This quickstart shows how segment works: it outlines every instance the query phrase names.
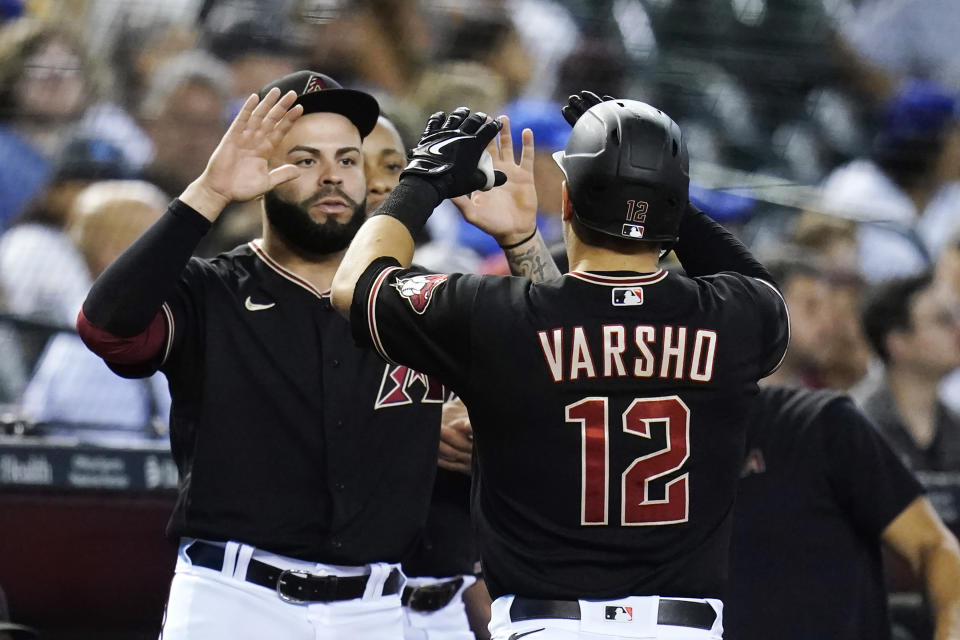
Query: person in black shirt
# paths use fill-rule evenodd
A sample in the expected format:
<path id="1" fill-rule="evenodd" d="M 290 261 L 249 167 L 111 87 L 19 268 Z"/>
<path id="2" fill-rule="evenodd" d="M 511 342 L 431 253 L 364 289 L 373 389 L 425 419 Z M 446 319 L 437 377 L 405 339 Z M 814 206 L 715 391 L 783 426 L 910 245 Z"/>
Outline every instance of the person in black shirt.
<path id="1" fill-rule="evenodd" d="M 882 542 L 904 557 L 922 580 L 935 617 L 936 640 L 960 639 L 960 548 L 923 494 L 921 487 L 870 422 L 846 396 L 831 392 L 767 386 L 761 388 L 748 427 L 748 449 L 735 505 L 729 587 L 725 602 L 725 628 L 729 637 L 739 640 L 820 640 L 883 640 L 891 637 L 881 555 Z"/>
<path id="2" fill-rule="evenodd" d="M 333 303 L 341 313 L 350 315 L 356 340 L 371 343 L 384 357 L 438 376 L 460 396 L 470 411 L 479 466 L 474 511 L 486 583 L 494 600 L 490 630 L 494 639 L 532 635 L 572 639 L 593 631 L 619 637 L 718 638 L 722 632 L 722 595 L 734 495 L 744 444 L 744 420 L 757 380 L 777 368 L 788 340 L 786 308 L 768 273 L 731 235 L 688 204 L 686 151 L 678 126 L 659 110 L 636 101 L 616 100 L 594 105 L 567 104 L 577 112 L 570 141 L 559 160 L 568 178 L 563 215 L 571 273 L 535 285 L 529 278 L 426 273 L 409 269 L 413 237 L 439 199 L 494 186 L 498 178 L 481 154 L 500 126 L 464 108 L 433 116 L 397 187 L 357 235 L 334 278 Z M 673 244 L 690 277 L 665 272 L 657 266 L 661 248 Z M 493 235 L 501 246 L 516 247 L 533 240 L 536 230 L 520 227 Z"/>
<path id="3" fill-rule="evenodd" d="M 166 214 L 97 278 L 77 322 L 84 342 L 122 376 L 143 376 L 159 369 L 168 377 L 173 402 L 170 419 L 171 446 L 180 474 L 179 496 L 167 532 L 181 547 L 167 607 L 163 638 L 215 640 L 278 638 L 313 640 L 320 631 L 340 637 L 393 640 L 402 636 L 400 560 L 413 548 L 425 520 L 435 472 L 443 385 L 404 366 L 385 363 L 374 351 L 353 346 L 348 325 L 331 308 L 328 288 L 347 245 L 366 216 L 362 140 L 375 126 L 380 109 L 372 96 L 343 88 L 324 74 L 304 70 L 276 81 L 248 99 L 210 159 L 205 170 L 169 208 Z M 190 257 L 204 234 L 230 200 L 250 200 L 263 194 L 263 237 L 208 261 Z"/>

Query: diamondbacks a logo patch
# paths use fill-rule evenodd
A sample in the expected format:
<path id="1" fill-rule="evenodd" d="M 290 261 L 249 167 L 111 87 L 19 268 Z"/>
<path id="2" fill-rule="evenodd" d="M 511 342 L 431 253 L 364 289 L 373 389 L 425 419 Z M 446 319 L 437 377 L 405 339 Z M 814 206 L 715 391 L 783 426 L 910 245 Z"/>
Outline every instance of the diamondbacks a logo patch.
<path id="1" fill-rule="evenodd" d="M 327 88 L 322 78 L 318 75 L 311 75 L 301 95 L 321 91 Z"/>
<path id="2" fill-rule="evenodd" d="M 621 231 L 622 236 L 633 238 L 643 238 L 645 229 L 644 230 L 644 226 L 631 224 L 624 224 Z"/>
<path id="3" fill-rule="evenodd" d="M 612 289 L 612 304 L 615 306 L 638 306 L 643 304 L 644 298 L 643 287 L 619 287 Z"/>
<path id="4" fill-rule="evenodd" d="M 605 611 L 605 619 L 620 622 L 631 622 L 633 619 L 632 607 L 628 606 L 606 606 Z"/>
<path id="5" fill-rule="evenodd" d="M 435 290 L 446 281 L 448 276 L 444 274 L 430 274 L 428 275 L 420 275 L 399 279 L 391 285 L 395 288 L 402 297 L 406 298 L 414 310 L 419 314 L 423 314 L 431 301 Z"/>

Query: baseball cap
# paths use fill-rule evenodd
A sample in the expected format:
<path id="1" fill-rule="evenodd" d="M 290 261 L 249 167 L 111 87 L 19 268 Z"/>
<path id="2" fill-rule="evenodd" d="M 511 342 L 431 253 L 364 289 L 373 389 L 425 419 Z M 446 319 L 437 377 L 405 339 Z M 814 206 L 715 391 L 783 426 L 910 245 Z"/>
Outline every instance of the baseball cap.
<path id="1" fill-rule="evenodd" d="M 363 139 L 375 128 L 379 114 L 379 105 L 373 96 L 364 92 L 344 88 L 332 78 L 324 74 L 308 70 L 301 70 L 283 77 L 261 88 L 257 95 L 262 99 L 272 88 L 279 88 L 282 95 L 291 90 L 295 91 L 298 97 L 295 103 L 303 105 L 304 113 L 327 112 L 340 114 L 350 120 L 357 128 Z"/>
<path id="2" fill-rule="evenodd" d="M 897 92 L 884 106 L 882 115 L 881 134 L 892 143 L 900 143 L 924 137 L 936 136 L 958 119 L 958 96 L 948 89 L 932 82 L 914 79 L 904 83 Z"/>

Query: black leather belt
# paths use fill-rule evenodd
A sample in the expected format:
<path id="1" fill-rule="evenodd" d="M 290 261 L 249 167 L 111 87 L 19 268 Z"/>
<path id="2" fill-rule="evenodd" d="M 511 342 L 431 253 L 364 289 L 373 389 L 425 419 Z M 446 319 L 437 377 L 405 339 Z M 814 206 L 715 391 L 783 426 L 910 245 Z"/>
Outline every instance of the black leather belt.
<path id="1" fill-rule="evenodd" d="M 712 628 L 716 618 L 716 612 L 709 603 L 665 598 L 660 598 L 659 603 L 657 624 L 663 625 L 687 627 L 708 630 Z M 553 600 L 544 600 L 516 597 L 510 608 L 511 621 L 551 618 L 556 619 L 581 619 L 580 605 L 578 601 Z M 616 605 L 611 605 L 609 609 L 617 609 Z"/>
<path id="2" fill-rule="evenodd" d="M 245 581 L 275 590 L 280 598 L 290 603 L 325 602 L 355 599 L 362 597 L 365 591 L 369 576 L 316 576 L 300 570 L 286 570 L 252 559 L 248 562 Z M 223 567 L 225 548 L 200 541 L 196 541 L 186 548 L 186 554 L 195 565 L 220 571 Z M 399 570 L 393 569 L 384 583 L 382 595 L 398 594 L 402 580 Z"/>
<path id="3" fill-rule="evenodd" d="M 434 612 L 448 605 L 463 584 L 463 578 L 460 577 L 439 583 L 414 587 L 406 586 L 403 591 L 402 598 L 402 605 L 419 612 Z"/>

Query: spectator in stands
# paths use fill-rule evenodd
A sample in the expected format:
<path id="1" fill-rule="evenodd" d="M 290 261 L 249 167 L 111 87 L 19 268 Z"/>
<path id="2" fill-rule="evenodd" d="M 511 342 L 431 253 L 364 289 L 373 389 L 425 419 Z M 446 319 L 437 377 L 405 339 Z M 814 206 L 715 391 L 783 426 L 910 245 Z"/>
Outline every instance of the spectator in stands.
<path id="1" fill-rule="evenodd" d="M 536 148 L 534 159 L 534 179 L 538 210 L 537 225 L 544 240 L 548 246 L 562 245 L 561 202 L 561 184 L 565 178 L 552 156 L 553 152 L 564 149 L 570 133 L 570 127 L 561 114 L 561 104 L 549 100 L 531 99 L 518 99 L 504 107 L 504 112 L 509 116 L 512 140 L 521 140 L 523 129 L 529 129 L 533 132 Z M 472 247 L 486 257 L 479 270 L 484 273 L 510 274 L 510 268 L 503 253 L 489 235 L 464 222 L 461 226 L 459 237 L 461 244 Z M 567 264 L 565 252 L 562 257 L 563 265 Z"/>
<path id="2" fill-rule="evenodd" d="M 953 0 L 874 0 L 870 2 L 861 2 L 854 19 L 847 22 L 844 30 L 849 40 L 859 53 L 894 77 L 924 77 L 941 83 L 960 92 L 960 59 L 957 55 L 956 36 L 960 29 L 960 11 Z"/>
<path id="3" fill-rule="evenodd" d="M 931 471 L 960 471 L 960 417 L 938 399 L 938 385 L 945 376 L 960 365 L 960 320 L 956 298 L 942 287 L 935 286 L 930 273 L 883 282 L 870 294 L 863 310 L 863 322 L 870 344 L 884 365 L 883 375 L 867 381 L 854 394 L 864 411 L 874 422 L 910 469 Z"/>
<path id="4" fill-rule="evenodd" d="M 826 388 L 846 389 L 862 377 L 866 370 L 867 353 L 856 348 L 863 341 L 857 330 L 859 321 L 855 307 L 848 304 L 840 304 L 846 294 L 846 282 L 835 272 L 825 267 L 808 253 L 795 248 L 783 247 L 780 257 L 764 261 L 773 276 L 780 285 L 790 313 L 791 341 L 783 362 L 777 372 L 765 379 L 763 383 L 814 388 Z M 844 360 L 839 368 L 837 360 Z"/>
<path id="5" fill-rule="evenodd" d="M 83 300 L 92 280 L 82 256 L 64 230 L 76 195 L 93 181 L 129 177 L 134 170 L 126 164 L 121 150 L 102 140 L 79 137 L 67 142 L 57 160 L 49 185 L 29 204 L 24 212 L 9 229 L 0 236 L 0 288 L 3 292 L 0 308 L 17 319 L 16 337 L 26 370 L 31 370 L 52 331 L 60 328 L 71 329 L 75 321 L 76 305 Z M 4 331 L 14 331 L 14 327 L 8 323 Z"/>
<path id="6" fill-rule="evenodd" d="M 145 178 L 168 193 L 180 193 L 205 167 L 206 160 L 218 143 L 219 135 L 228 119 L 228 102 L 230 98 L 232 73 L 229 67 L 212 56 L 196 49 L 173 57 L 160 66 L 151 79 L 140 108 L 141 122 L 150 136 L 153 146 L 152 158 L 145 172 Z"/>
<path id="7" fill-rule="evenodd" d="M 875 140 L 871 156 L 858 159 L 833 171 L 823 183 L 822 207 L 825 211 L 866 221 L 861 227 L 859 235 L 860 266 L 865 276 L 872 281 L 918 273 L 930 268 L 958 223 L 957 214 L 960 209 L 960 124 L 957 95 L 928 82 L 912 81 L 904 84 L 883 110 L 880 131 Z"/>
<path id="8" fill-rule="evenodd" d="M 52 163 L 68 134 L 74 131 L 93 139 L 102 139 L 120 148 L 131 165 L 143 164 L 148 153 L 149 142 L 130 117 L 117 107 L 106 102 L 109 79 L 108 72 L 91 57 L 81 37 L 63 24 L 38 21 L 30 18 L 19 18 L 0 27 L 0 230 L 44 187 L 50 175 Z"/>
<path id="9" fill-rule="evenodd" d="M 165 434 L 169 411 L 169 393 L 161 376 L 156 375 L 147 379 L 126 379 L 118 377 L 96 356 L 89 352 L 75 334 L 63 332 L 56 335 L 48 343 L 22 398 L 22 410 L 27 419 L 44 427 L 47 433 L 68 433 L 89 440 L 110 440 L 149 437 Z M 143 181 L 104 181 L 92 184 L 78 195 L 69 224 L 69 234 L 82 254 L 91 275 L 95 278 L 128 246 L 158 219 L 166 208 L 167 196 L 154 186 Z"/>
<path id="10" fill-rule="evenodd" d="M 304 35 L 295 26 L 278 8 L 270 3 L 248 8 L 236 6 L 236 3 L 221 3 L 207 14 L 204 21 L 204 31 L 201 39 L 205 49 L 229 66 L 232 84 L 230 88 L 231 106 L 229 115 L 231 119 L 247 97 L 276 78 L 285 76 L 302 67 L 307 51 Z"/>

